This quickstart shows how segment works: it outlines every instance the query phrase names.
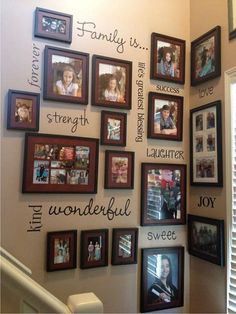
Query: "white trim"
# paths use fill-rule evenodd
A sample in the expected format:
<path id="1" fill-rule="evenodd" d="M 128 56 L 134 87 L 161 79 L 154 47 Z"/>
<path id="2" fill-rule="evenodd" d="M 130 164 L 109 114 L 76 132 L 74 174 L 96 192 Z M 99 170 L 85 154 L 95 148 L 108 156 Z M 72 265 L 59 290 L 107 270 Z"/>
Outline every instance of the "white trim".
<path id="1" fill-rule="evenodd" d="M 231 238 L 232 216 L 232 148 L 231 150 L 232 142 L 232 116 L 233 118 L 231 107 L 231 85 L 236 83 L 236 67 L 235 67 L 225 72 L 225 104 L 224 108 L 225 110 L 224 114 L 225 120 L 225 149 L 226 155 L 225 153 L 226 163 L 226 171 L 225 178 L 227 178 L 225 183 L 226 189 L 226 207 L 227 211 L 226 216 L 226 221 L 227 249 L 226 247 L 227 253 L 227 264 L 229 264 L 231 252 L 230 247 L 231 249 Z M 227 267 L 227 312 L 228 314 L 229 298 L 228 299 L 229 292 L 229 285 L 230 271 L 230 267 Z"/>

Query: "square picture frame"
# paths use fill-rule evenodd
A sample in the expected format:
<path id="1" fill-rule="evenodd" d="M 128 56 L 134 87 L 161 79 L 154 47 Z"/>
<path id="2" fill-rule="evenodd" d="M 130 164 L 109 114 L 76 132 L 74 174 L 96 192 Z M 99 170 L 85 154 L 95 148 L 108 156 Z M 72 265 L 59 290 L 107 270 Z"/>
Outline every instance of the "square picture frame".
<path id="1" fill-rule="evenodd" d="M 127 120 L 127 115 L 128 114 L 124 113 L 109 111 L 101 111 L 101 130 L 100 143 L 101 145 L 120 146 L 126 146 L 126 140 Z"/>
<path id="2" fill-rule="evenodd" d="M 208 186 L 223 187 L 223 174 L 222 151 L 222 136 L 221 132 L 222 128 L 221 115 L 221 101 L 219 100 L 190 110 L 190 184 L 197 186 Z"/>
<path id="3" fill-rule="evenodd" d="M 69 103 L 74 103 L 78 104 L 87 105 L 88 103 L 88 87 L 89 65 L 89 54 L 81 52 L 65 49 L 55 47 L 45 46 L 44 57 L 44 83 L 43 98 L 46 100 L 51 100 Z"/>
<path id="4" fill-rule="evenodd" d="M 151 33 L 151 47 L 150 78 L 156 80 L 171 82 L 179 84 L 185 84 L 185 40 L 157 33 Z"/>
<path id="5" fill-rule="evenodd" d="M 208 261 L 217 265 L 224 266 L 224 220 L 210 218 L 188 214 L 188 248 L 189 254 L 193 255 L 197 257 Z"/>
<path id="6" fill-rule="evenodd" d="M 103 267 L 108 265 L 108 229 L 97 229 L 93 230 L 83 230 L 81 231 L 80 262 L 80 268 L 83 269 L 98 267 Z"/>
<path id="7" fill-rule="evenodd" d="M 68 136 L 33 133 L 25 133 L 25 139 L 24 162 L 22 192 L 26 193 L 97 193 L 98 156 L 98 147 L 99 139 Z"/>
<path id="8" fill-rule="evenodd" d="M 105 170 L 104 189 L 134 189 L 134 167 L 135 153 L 130 151 L 125 151 L 105 150 Z"/>
<path id="9" fill-rule="evenodd" d="M 7 129 L 21 130 L 26 131 L 38 131 L 39 129 L 40 103 L 40 93 L 35 93 L 24 91 L 14 90 L 10 89 L 8 92 L 8 98 Z"/>
<path id="10" fill-rule="evenodd" d="M 67 230 L 63 231 L 55 231 L 47 233 L 47 271 L 49 272 L 76 268 L 77 252 L 77 230 Z"/>
<path id="11" fill-rule="evenodd" d="M 228 0 L 228 18 L 229 36 L 229 40 L 231 40 L 236 37 L 236 4 L 235 0 Z"/>
<path id="12" fill-rule="evenodd" d="M 198 38 L 191 42 L 191 86 L 195 86 L 202 83 L 220 76 L 221 74 L 221 26 L 217 26 L 210 30 Z"/>
<path id="13" fill-rule="evenodd" d="M 131 103 L 132 91 L 132 62 L 130 61 L 106 57 L 105 56 L 93 55 L 92 60 L 92 105 L 130 110 L 132 105 Z"/>
<path id="14" fill-rule="evenodd" d="M 182 141 L 183 123 L 183 100 L 184 100 L 182 96 L 177 96 L 171 95 L 152 92 L 149 92 L 148 101 L 148 138 L 168 140 L 178 141 Z"/>
<path id="15" fill-rule="evenodd" d="M 111 265 L 116 265 L 137 264 L 137 259 L 138 237 L 138 228 L 114 228 L 113 230 L 112 241 L 112 258 Z"/>
<path id="16" fill-rule="evenodd" d="M 37 7 L 35 11 L 35 19 L 34 36 L 37 37 L 49 39 L 58 41 L 62 42 L 71 43 L 72 39 L 72 33 L 73 17 L 72 15 L 54 11 L 42 8 Z"/>
<path id="17" fill-rule="evenodd" d="M 160 225 L 169 225 L 186 224 L 186 165 L 182 164 L 145 163 L 141 163 L 141 226 Z"/>
<path id="18" fill-rule="evenodd" d="M 184 278 L 184 247 L 174 247 L 145 248 L 141 250 L 142 256 L 141 276 L 140 303 L 141 307 L 140 312 L 145 312 L 161 310 L 183 306 Z M 166 271 L 162 270 L 166 268 Z"/>

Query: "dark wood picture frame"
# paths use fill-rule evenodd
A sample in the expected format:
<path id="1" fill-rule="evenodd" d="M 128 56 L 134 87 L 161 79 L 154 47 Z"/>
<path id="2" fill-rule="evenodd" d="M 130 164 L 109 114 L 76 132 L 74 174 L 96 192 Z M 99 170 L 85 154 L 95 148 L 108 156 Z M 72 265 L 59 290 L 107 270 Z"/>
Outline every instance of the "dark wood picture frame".
<path id="1" fill-rule="evenodd" d="M 44 85 L 43 98 L 47 100 L 51 100 L 69 103 L 74 103 L 86 105 L 88 104 L 88 87 L 89 65 L 89 54 L 81 52 L 65 49 L 55 47 L 45 46 L 44 57 Z"/>
<path id="2" fill-rule="evenodd" d="M 98 229 L 94 230 L 85 230 L 81 231 L 80 262 L 80 268 L 83 269 L 90 268 L 107 266 L 108 264 L 108 229 Z"/>
<path id="3" fill-rule="evenodd" d="M 161 310 L 183 306 L 184 282 L 184 247 L 179 246 L 175 247 L 170 247 L 148 248 L 142 249 L 141 284 L 141 291 L 140 295 L 141 303 L 141 313 L 145 312 Z M 163 267 L 166 270 L 162 270 Z"/>
<path id="4" fill-rule="evenodd" d="M 222 149 L 222 136 L 221 107 L 221 101 L 218 100 L 190 110 L 190 184 L 197 186 L 208 186 L 223 187 L 223 172 Z"/>
<path id="5" fill-rule="evenodd" d="M 47 233 L 47 271 L 49 272 L 76 268 L 77 252 L 77 230 L 67 230 L 63 231 L 55 231 Z"/>
<path id="6" fill-rule="evenodd" d="M 97 193 L 98 156 L 99 139 L 68 136 L 33 133 L 25 133 L 25 140 L 23 179 L 22 193 Z"/>
<path id="7" fill-rule="evenodd" d="M 195 86 L 202 83 L 220 76 L 221 74 L 221 26 L 217 26 L 198 38 L 191 42 L 191 86 Z"/>
<path id="8" fill-rule="evenodd" d="M 228 0 L 228 19 L 229 35 L 229 40 L 231 40 L 236 37 L 236 27 L 235 23 L 236 17 L 234 16 L 235 14 L 235 0 Z"/>
<path id="9" fill-rule="evenodd" d="M 186 165 L 182 164 L 145 163 L 141 163 L 141 226 L 160 225 L 169 225 L 186 224 Z"/>
<path id="10" fill-rule="evenodd" d="M 101 145 L 120 146 L 126 146 L 126 139 L 127 119 L 127 115 L 128 114 L 124 113 L 109 111 L 101 111 L 101 134 L 100 141 Z"/>
<path id="11" fill-rule="evenodd" d="M 135 153 L 130 151 L 125 151 L 105 150 L 105 172 L 104 189 L 134 189 L 134 169 Z"/>
<path id="12" fill-rule="evenodd" d="M 43 38 L 50 39 L 62 42 L 71 43 L 72 39 L 72 34 L 73 16 L 71 15 L 46 9 L 37 7 L 35 11 L 35 19 L 34 36 Z"/>
<path id="13" fill-rule="evenodd" d="M 93 55 L 92 60 L 92 105 L 131 110 L 132 92 L 132 62 L 130 61 L 106 57 L 105 56 Z"/>
<path id="14" fill-rule="evenodd" d="M 10 89 L 8 92 L 8 104 L 7 125 L 7 129 L 21 130 L 26 131 L 38 131 L 39 129 L 40 102 L 40 93 L 35 93 L 24 91 L 14 90 Z"/>
<path id="15" fill-rule="evenodd" d="M 181 39 L 161 34 L 155 33 L 151 33 L 151 52 L 150 75 L 151 79 L 164 81 L 171 82 L 179 84 L 185 84 L 185 41 Z"/>
<path id="16" fill-rule="evenodd" d="M 208 261 L 217 265 L 224 266 L 224 220 L 222 220 L 193 215 L 188 214 L 188 248 L 189 254 L 193 255 L 197 257 Z"/>
<path id="17" fill-rule="evenodd" d="M 183 98 L 184 97 L 152 92 L 149 92 L 148 103 L 148 138 L 168 140 L 178 141 L 182 141 L 183 123 Z"/>
<path id="18" fill-rule="evenodd" d="M 138 237 L 138 228 L 114 228 L 113 230 L 112 243 L 112 262 L 111 260 L 112 265 L 118 265 L 135 264 L 137 263 L 137 259 Z"/>

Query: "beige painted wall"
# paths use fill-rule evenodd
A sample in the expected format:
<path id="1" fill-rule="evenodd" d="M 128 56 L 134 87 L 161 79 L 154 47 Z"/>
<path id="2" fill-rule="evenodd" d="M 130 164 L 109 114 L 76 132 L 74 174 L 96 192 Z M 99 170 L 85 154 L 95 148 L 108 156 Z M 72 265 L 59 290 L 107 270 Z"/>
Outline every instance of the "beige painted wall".
<path id="1" fill-rule="evenodd" d="M 189 0 L 151 0 L 147 2 L 139 0 L 124 0 L 109 2 L 105 0 L 95 0 L 78 1 L 66 0 L 58 1 L 40 0 L 36 2 L 29 0 L 3 0 L 2 4 L 1 21 L 2 43 L 2 99 L 2 167 L 2 245 L 31 269 L 36 280 L 64 302 L 70 294 L 92 291 L 104 302 L 105 312 L 139 312 L 139 306 L 141 263 L 140 249 L 150 247 L 186 245 L 186 226 L 140 227 L 140 163 L 145 162 L 188 163 L 188 149 L 189 59 Z M 135 151 L 135 185 L 133 190 L 103 190 L 104 152 L 107 147 L 100 146 L 99 163 L 98 190 L 97 195 L 43 194 L 21 194 L 23 159 L 24 132 L 6 130 L 7 90 L 12 89 L 39 92 L 39 89 L 28 84 L 31 77 L 32 51 L 33 44 L 40 48 L 40 72 L 41 98 L 40 131 L 42 133 L 85 136 L 99 138 L 100 132 L 100 112 L 103 108 L 92 107 L 90 102 L 85 106 L 42 100 L 43 72 L 43 53 L 45 44 L 90 53 L 90 62 L 92 54 L 96 54 L 133 61 L 132 111 L 128 112 L 128 138 L 126 150 Z M 183 142 L 171 142 L 146 139 L 148 91 L 156 91 L 156 83 L 163 86 L 174 85 L 149 80 L 150 51 L 129 47 L 129 37 L 136 38 L 142 47 L 150 48 L 150 36 L 153 31 L 186 40 L 186 82 L 184 86 L 174 86 L 180 90 L 180 95 L 184 97 L 184 129 Z M 46 255 L 46 235 L 48 231 L 78 229 L 78 243 L 80 243 L 80 230 L 108 228 L 110 237 L 109 248 L 109 266 L 87 270 L 74 269 L 61 272 L 46 273 L 45 269 Z M 73 14 L 74 19 L 73 38 L 71 45 L 33 37 L 34 10 L 36 6 Z M 112 222 L 101 216 L 93 217 L 76 217 L 48 216 L 49 205 L 65 206 L 70 205 L 84 206 L 92 196 L 98 205 L 106 204 L 111 196 L 116 196 L 116 206 L 121 208 L 129 197 L 131 201 L 131 215 L 127 217 L 116 217 Z M 137 265 L 110 266 L 112 227 L 139 227 L 139 253 Z M 92 40 L 87 36 L 77 37 L 77 22 L 91 21 L 96 24 L 98 32 L 109 33 L 117 29 L 119 33 L 126 41 L 124 53 L 119 54 L 114 43 Z M 145 122 L 143 143 L 134 142 L 137 132 L 137 81 L 138 62 L 144 62 L 146 66 L 144 84 Z M 84 107 L 90 124 L 79 128 L 75 135 L 70 132 L 71 127 L 64 125 L 49 124 L 46 115 L 56 111 L 61 114 L 75 117 L 83 112 Z M 146 150 L 149 147 L 184 150 L 184 161 L 146 157 Z M 29 205 L 43 205 L 42 226 L 41 232 L 27 232 L 32 215 L 32 210 Z M 172 312 L 181 313 L 189 311 L 189 257 L 185 249 L 185 276 L 184 307 L 173 309 Z M 175 231 L 177 239 L 172 241 L 148 240 L 147 235 L 149 231 L 160 233 L 164 230 Z M 3 298 L 3 312 L 12 311 Z M 89 97 L 91 94 L 91 76 L 90 74 Z"/>
<path id="2" fill-rule="evenodd" d="M 222 100 L 222 124 L 223 146 L 223 175 L 225 172 L 225 158 L 226 154 L 225 147 L 225 135 L 224 130 L 227 125 L 227 119 L 224 101 L 225 96 L 224 85 L 224 72 L 236 65 L 235 57 L 236 45 L 236 40 L 228 41 L 228 23 L 227 0 L 201 0 L 197 1 L 190 1 L 190 14 L 191 18 L 190 27 L 190 35 L 191 41 L 197 38 L 217 25 L 221 25 L 221 38 L 222 72 L 221 77 L 202 84 L 190 89 L 190 109 L 217 100 Z M 221 313 L 225 312 L 226 306 L 226 267 L 222 268 L 214 264 L 208 263 L 194 257 L 190 257 L 190 311 L 194 313 L 196 312 L 203 313 L 209 312 L 213 313 Z M 193 214 L 220 219 L 224 219 L 226 224 L 227 213 L 226 202 L 226 192 L 225 187 L 226 177 L 224 176 L 224 188 L 191 187 L 189 199 L 189 212 Z M 216 197 L 216 204 L 215 208 L 198 207 L 199 199 L 200 196 L 209 196 Z M 206 96 L 202 98 L 199 97 L 199 90 L 213 86 L 213 95 Z"/>

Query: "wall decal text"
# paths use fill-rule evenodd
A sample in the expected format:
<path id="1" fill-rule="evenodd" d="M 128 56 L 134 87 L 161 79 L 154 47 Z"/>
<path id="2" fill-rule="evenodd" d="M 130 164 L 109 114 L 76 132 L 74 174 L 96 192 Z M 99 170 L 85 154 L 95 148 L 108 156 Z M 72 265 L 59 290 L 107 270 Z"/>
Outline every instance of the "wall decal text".
<path id="1" fill-rule="evenodd" d="M 40 88 L 39 84 L 40 80 L 39 77 L 40 69 L 39 65 L 40 55 L 40 49 L 35 45 L 37 44 L 33 43 L 32 58 L 32 59 L 31 78 L 27 80 L 29 85 L 37 87 L 39 90 Z"/>

